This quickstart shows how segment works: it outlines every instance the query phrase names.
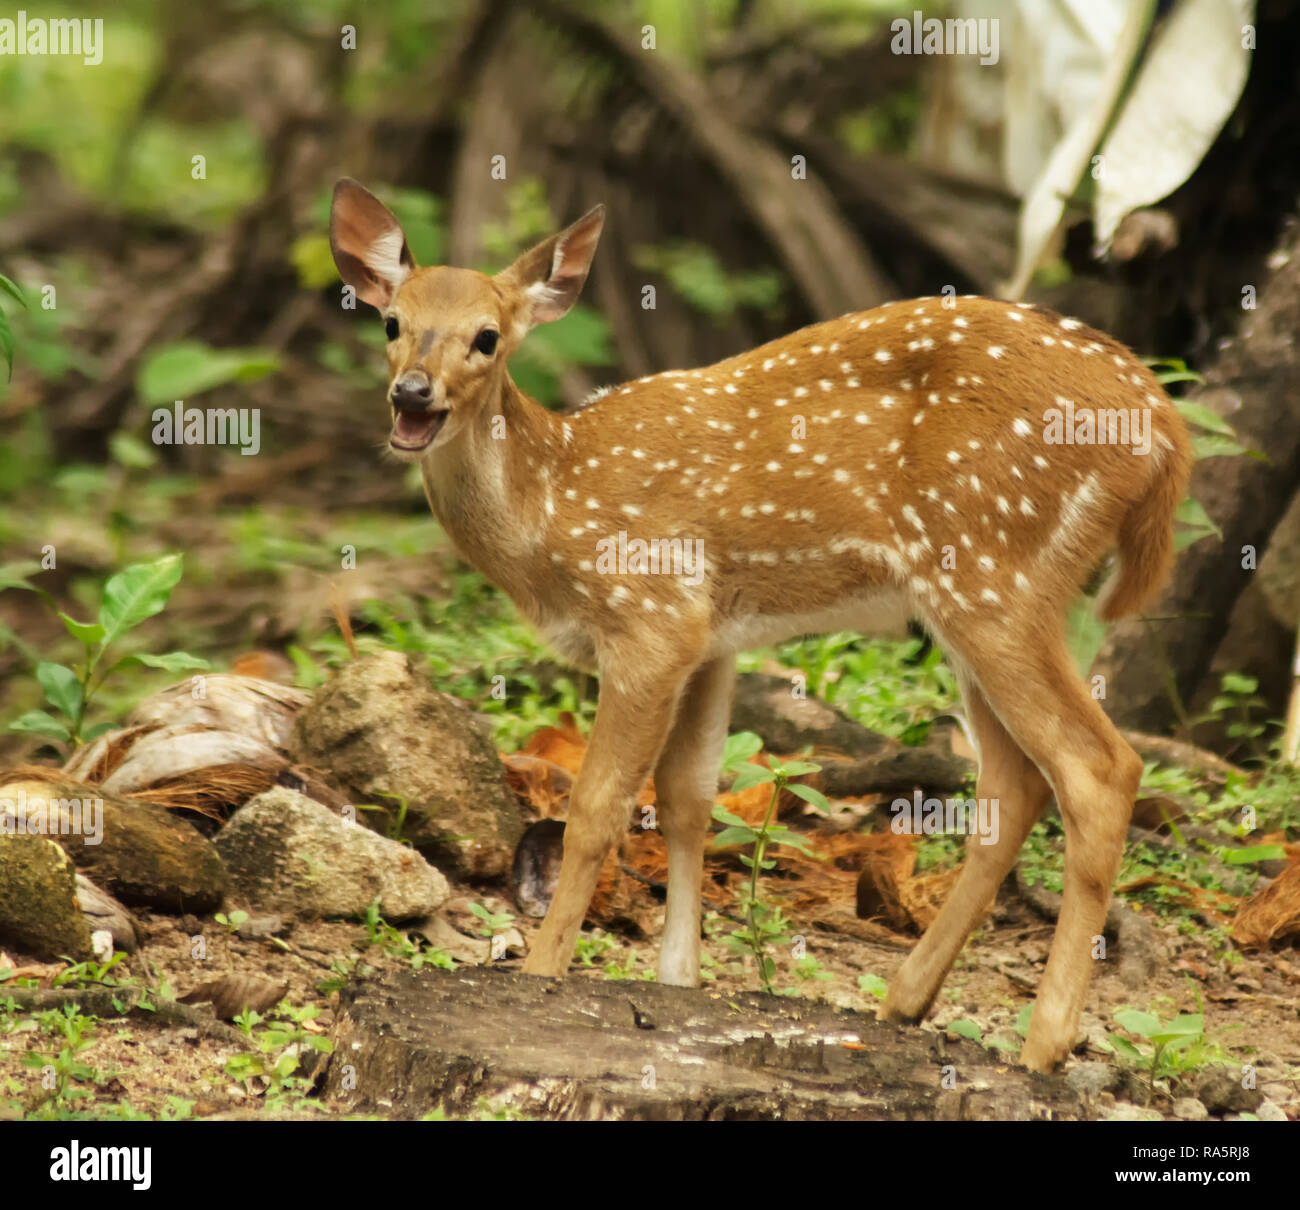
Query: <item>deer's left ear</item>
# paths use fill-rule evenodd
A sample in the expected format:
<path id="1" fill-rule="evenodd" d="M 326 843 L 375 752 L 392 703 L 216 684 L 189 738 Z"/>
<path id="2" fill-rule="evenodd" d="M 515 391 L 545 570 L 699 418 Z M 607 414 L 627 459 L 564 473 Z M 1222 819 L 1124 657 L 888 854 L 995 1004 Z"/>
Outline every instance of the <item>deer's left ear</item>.
<path id="1" fill-rule="evenodd" d="M 528 327 L 562 318 L 577 300 L 589 271 L 605 219 L 605 205 L 596 206 L 570 226 L 521 255 L 513 264 L 497 276 L 503 285 L 521 292 L 531 304 L 531 315 L 527 322 Z"/>

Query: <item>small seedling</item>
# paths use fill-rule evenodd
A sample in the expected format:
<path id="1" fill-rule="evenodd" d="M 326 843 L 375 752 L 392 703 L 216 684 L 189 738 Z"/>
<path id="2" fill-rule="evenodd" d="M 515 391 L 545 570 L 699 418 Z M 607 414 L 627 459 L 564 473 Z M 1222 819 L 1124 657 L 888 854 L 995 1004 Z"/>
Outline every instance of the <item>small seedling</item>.
<path id="1" fill-rule="evenodd" d="M 761 749 L 761 740 L 755 733 L 743 732 L 729 737 L 724 753 L 723 771 L 736 773 L 731 792 L 736 793 L 758 784 L 772 784 L 772 793 L 762 826 L 756 829 L 719 803 L 713 808 L 712 818 L 728 826 L 714 839 L 715 846 L 739 844 L 752 846 L 752 853 L 742 853 L 739 860 L 752 872 L 747 889 L 741 892 L 741 905 L 746 917 L 746 927 L 733 932 L 726 941 L 731 947 L 753 953 L 764 990 L 774 995 L 771 981 L 775 971 L 775 962 L 768 952 L 769 944 L 787 944 L 786 922 L 779 906 L 764 904 L 758 897 L 759 873 L 775 868 L 775 861 L 765 857 L 768 850 L 782 845 L 809 856 L 815 856 L 800 835 L 773 820 L 780 793 L 784 788 L 824 812 L 829 812 L 829 803 L 819 790 L 790 781 L 795 777 L 820 771 L 819 764 L 794 760 L 783 765 L 771 760 L 769 767 L 749 762 Z"/>

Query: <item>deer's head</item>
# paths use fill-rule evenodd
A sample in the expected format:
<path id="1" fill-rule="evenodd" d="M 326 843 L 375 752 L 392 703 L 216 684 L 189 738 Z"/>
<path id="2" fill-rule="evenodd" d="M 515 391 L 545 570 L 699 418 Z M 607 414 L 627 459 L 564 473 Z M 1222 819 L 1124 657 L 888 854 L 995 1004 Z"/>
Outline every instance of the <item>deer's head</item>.
<path id="1" fill-rule="evenodd" d="M 506 362 L 533 326 L 561 318 L 574 305 L 587 276 L 604 221 L 604 205 L 595 207 L 569 227 L 532 248 L 495 276 L 457 267 L 417 267 L 397 218 L 373 195 L 349 177 L 334 186 L 329 239 L 339 274 L 361 300 L 377 308 L 386 326 L 389 372 L 388 398 L 394 417 L 388 446 L 400 461 L 417 462 L 437 444 L 452 442 L 482 408 L 494 406 L 506 377 Z"/>

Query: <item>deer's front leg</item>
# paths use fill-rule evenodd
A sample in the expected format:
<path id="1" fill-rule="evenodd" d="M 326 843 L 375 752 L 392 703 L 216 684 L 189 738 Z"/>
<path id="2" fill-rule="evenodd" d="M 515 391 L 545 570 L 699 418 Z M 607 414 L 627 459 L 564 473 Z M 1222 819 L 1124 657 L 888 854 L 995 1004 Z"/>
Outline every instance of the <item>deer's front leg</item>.
<path id="1" fill-rule="evenodd" d="M 648 668 L 645 650 L 627 653 L 627 658 L 602 660 L 602 679 L 598 709 L 587 752 L 573 788 L 565 830 L 563 859 L 557 890 L 523 967 L 525 973 L 559 977 L 566 972 L 604 861 L 626 834 L 634 800 L 654 765 L 670 731 L 681 692 L 693 666 L 689 660 L 668 667 Z"/>

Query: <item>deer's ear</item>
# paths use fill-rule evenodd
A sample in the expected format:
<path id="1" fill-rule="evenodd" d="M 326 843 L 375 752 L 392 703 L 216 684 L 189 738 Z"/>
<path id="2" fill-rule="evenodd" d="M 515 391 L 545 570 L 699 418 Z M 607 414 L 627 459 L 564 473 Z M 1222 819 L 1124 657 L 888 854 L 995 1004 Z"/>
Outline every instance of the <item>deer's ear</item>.
<path id="1" fill-rule="evenodd" d="M 605 205 L 596 206 L 570 226 L 526 252 L 498 276 L 502 284 L 522 292 L 531 305 L 531 315 L 527 327 L 560 319 L 569 311 L 581 292 L 594 256 L 605 218 Z"/>
<path id="2" fill-rule="evenodd" d="M 416 266 L 398 220 L 374 195 L 350 178 L 341 178 L 334 187 L 330 219 L 330 243 L 334 261 L 344 282 L 353 287 L 361 300 L 381 309 L 387 307 L 405 279 Z"/>

